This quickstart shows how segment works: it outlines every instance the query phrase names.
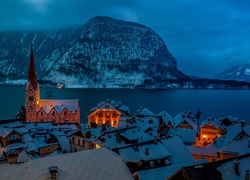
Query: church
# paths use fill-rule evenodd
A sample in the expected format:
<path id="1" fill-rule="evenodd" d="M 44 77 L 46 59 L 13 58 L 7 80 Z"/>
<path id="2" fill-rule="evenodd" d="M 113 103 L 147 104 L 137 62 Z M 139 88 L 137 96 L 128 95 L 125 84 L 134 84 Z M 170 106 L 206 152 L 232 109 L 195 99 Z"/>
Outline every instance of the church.
<path id="1" fill-rule="evenodd" d="M 58 100 L 44 99 L 40 99 L 40 91 L 38 82 L 36 76 L 36 72 L 34 58 L 34 52 L 33 47 L 31 44 L 30 57 L 30 62 L 28 75 L 28 79 L 26 87 L 26 122 L 52 122 L 57 124 L 66 123 L 76 123 L 80 124 L 80 107 L 79 100 L 72 99 L 68 100 Z"/>

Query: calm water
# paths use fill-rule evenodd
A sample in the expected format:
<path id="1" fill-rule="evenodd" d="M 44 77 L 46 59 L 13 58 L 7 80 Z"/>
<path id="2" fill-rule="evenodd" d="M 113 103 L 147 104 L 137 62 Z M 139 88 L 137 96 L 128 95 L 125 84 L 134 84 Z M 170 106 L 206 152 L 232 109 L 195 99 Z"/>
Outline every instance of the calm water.
<path id="1" fill-rule="evenodd" d="M 41 98 L 46 100 L 49 95 L 56 99 L 79 99 L 81 110 L 81 122 L 87 122 L 87 115 L 89 114 L 89 110 L 96 106 L 100 101 L 104 101 L 110 99 L 117 101 L 130 108 L 131 113 L 134 113 L 141 107 L 149 109 L 152 113 L 158 113 L 164 110 L 169 113 L 173 117 L 186 110 L 191 111 L 194 115 L 199 107 L 201 110 L 201 121 L 213 116 L 217 118 L 229 115 L 235 116 L 247 121 L 248 125 L 250 122 L 250 109 L 249 105 L 250 101 L 250 91 L 244 90 L 153 90 L 131 89 L 57 89 L 41 88 Z M 0 86 L 0 120 L 9 119 L 14 118 L 14 117 L 21 105 L 25 105 L 25 87 L 15 86 Z"/>

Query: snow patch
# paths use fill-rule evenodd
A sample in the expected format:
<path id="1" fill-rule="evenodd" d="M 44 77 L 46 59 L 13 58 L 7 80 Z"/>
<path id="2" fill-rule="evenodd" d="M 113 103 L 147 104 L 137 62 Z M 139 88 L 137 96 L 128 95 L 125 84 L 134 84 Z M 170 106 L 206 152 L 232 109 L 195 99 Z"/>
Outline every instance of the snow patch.
<path id="1" fill-rule="evenodd" d="M 248 68 L 246 68 L 245 71 L 245 75 L 248 76 L 250 75 L 250 69 Z"/>

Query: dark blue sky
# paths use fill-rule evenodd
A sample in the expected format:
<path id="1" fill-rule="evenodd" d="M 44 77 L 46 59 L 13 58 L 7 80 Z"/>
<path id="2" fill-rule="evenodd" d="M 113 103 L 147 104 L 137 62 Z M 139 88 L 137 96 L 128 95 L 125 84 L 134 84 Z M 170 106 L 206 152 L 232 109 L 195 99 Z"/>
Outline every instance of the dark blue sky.
<path id="1" fill-rule="evenodd" d="M 189 75 L 197 75 L 206 77 L 210 77 L 216 74 L 226 67 L 238 61 L 250 61 L 250 0 L 153 0 L 55 0 L 0 0 L 0 31 L 11 30 L 42 29 L 54 29 L 83 24 L 93 16 L 109 16 L 114 18 L 136 22 L 146 25 L 158 33 L 164 40 L 168 48 L 176 58 L 178 63 L 178 69 Z"/>

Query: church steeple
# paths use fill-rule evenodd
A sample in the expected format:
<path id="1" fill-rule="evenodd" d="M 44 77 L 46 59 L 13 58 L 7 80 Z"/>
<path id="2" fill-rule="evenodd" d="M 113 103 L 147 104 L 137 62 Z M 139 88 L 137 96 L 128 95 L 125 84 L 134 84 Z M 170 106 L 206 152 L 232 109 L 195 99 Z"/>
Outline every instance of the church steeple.
<path id="1" fill-rule="evenodd" d="M 29 69 L 28 82 L 30 82 L 32 85 L 35 91 L 36 89 L 37 91 L 37 85 L 36 72 L 34 60 L 34 58 L 33 45 L 31 45 L 30 54 L 30 65 Z"/>

